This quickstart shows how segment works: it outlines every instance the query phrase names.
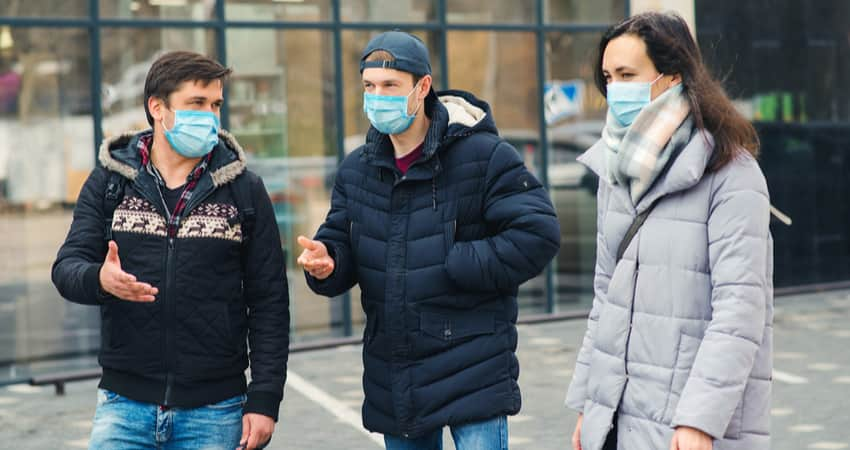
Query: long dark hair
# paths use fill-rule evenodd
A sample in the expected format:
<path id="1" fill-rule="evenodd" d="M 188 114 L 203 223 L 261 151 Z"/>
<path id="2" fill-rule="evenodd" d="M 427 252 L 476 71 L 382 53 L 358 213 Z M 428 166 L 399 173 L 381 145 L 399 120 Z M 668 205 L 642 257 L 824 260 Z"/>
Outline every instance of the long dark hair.
<path id="1" fill-rule="evenodd" d="M 610 28 L 601 38 L 594 77 L 597 87 L 604 97 L 607 93 L 607 84 L 602 68 L 602 60 L 606 47 L 610 41 L 624 34 L 632 34 L 642 39 L 646 46 L 648 55 L 659 72 L 668 75 L 679 74 L 682 79 L 683 88 L 689 100 L 696 127 L 701 130 L 707 130 L 713 135 L 715 147 L 709 170 L 715 171 L 723 167 L 744 150 L 756 158 L 759 153 L 759 139 L 753 125 L 737 111 L 719 82 L 711 76 L 703 61 L 701 53 L 692 36 L 687 24 L 679 15 L 672 13 L 647 12 L 626 19 Z"/>

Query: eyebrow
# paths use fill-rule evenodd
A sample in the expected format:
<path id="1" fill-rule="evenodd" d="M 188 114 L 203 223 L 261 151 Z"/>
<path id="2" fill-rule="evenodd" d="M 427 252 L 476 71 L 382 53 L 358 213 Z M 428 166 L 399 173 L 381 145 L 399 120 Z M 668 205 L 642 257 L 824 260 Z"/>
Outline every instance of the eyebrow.
<path id="1" fill-rule="evenodd" d="M 202 96 L 195 96 L 187 99 L 185 100 L 188 102 L 196 101 L 198 100 L 202 101 L 206 101 L 208 97 Z M 223 102 L 224 100 L 223 98 L 219 98 L 215 100 L 213 100 L 213 103 L 218 102 Z"/>
<path id="2" fill-rule="evenodd" d="M 362 82 L 365 83 L 376 84 L 397 83 L 401 83 L 400 79 L 388 78 L 390 79 L 386 79 L 378 81 L 374 81 L 367 79 L 363 79 Z"/>
<path id="3" fill-rule="evenodd" d="M 620 66 L 615 69 L 614 70 L 615 73 L 621 73 L 625 71 L 635 71 L 636 69 L 629 66 Z M 604 69 L 603 68 L 603 72 L 608 73 L 609 73 L 609 71 Z"/>

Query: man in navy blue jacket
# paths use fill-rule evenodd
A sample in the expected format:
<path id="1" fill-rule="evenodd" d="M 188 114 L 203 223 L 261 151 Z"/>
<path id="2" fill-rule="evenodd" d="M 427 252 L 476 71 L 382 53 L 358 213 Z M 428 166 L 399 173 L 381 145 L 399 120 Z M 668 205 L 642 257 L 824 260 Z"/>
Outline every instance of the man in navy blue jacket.
<path id="1" fill-rule="evenodd" d="M 330 212 L 314 239 L 298 237 L 304 250 L 297 261 L 304 267 L 309 286 L 320 295 L 337 296 L 359 283 L 367 321 L 364 337 L 364 426 L 384 434 L 387 449 L 439 449 L 443 426 L 450 426 L 458 450 L 507 448 L 507 417 L 521 410 L 516 351 L 517 290 L 520 284 L 540 273 L 559 249 L 559 225 L 548 195 L 534 176 L 527 171 L 517 151 L 498 136 L 489 105 L 462 91 L 433 92 L 428 50 L 418 38 L 396 30 L 375 36 L 364 50 L 360 65 L 364 90 L 364 109 L 372 125 L 365 144 L 348 156 L 337 171 Z"/>
<path id="2" fill-rule="evenodd" d="M 121 448 L 208 449 L 260 448 L 270 439 L 282 400 L 288 354 L 289 320 L 287 284 L 279 234 L 271 202 L 260 178 L 246 169 L 246 155 L 233 137 L 218 127 L 224 83 L 231 71 L 210 58 L 190 52 L 170 52 L 153 63 L 144 85 L 145 111 L 152 129 L 113 137 L 100 148 L 100 166 L 93 171 L 80 193 L 70 231 L 53 266 L 53 280 L 62 296 L 73 302 L 100 306 L 102 322 L 100 360 L 103 370 L 90 444 L 93 449 Z M 246 385 L 245 371 L 250 361 L 251 383 Z"/>

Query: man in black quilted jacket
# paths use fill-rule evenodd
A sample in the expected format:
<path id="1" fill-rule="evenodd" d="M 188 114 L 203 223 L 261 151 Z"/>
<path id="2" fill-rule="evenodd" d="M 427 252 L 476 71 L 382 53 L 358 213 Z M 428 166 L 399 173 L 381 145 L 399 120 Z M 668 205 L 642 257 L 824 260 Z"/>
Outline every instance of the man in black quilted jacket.
<path id="1" fill-rule="evenodd" d="M 224 84 L 231 70 L 211 59 L 191 52 L 171 52 L 160 57 L 150 68 L 144 87 L 145 114 L 152 129 L 113 137 L 101 146 L 98 165 L 80 192 L 70 231 L 53 266 L 53 281 L 64 298 L 77 303 L 100 306 L 102 322 L 100 361 L 103 370 L 89 448 L 211 449 L 262 448 L 271 438 L 283 393 L 288 353 L 289 304 L 282 248 L 272 205 L 261 179 L 246 169 L 246 157 L 238 142 L 218 125 Z M 245 372 L 250 365 L 251 381 L 247 383 Z"/>
<path id="2" fill-rule="evenodd" d="M 336 296 L 359 283 L 367 321 L 364 336 L 364 426 L 370 430 L 384 434 L 387 449 L 441 449 L 443 427 L 449 426 L 458 450 L 507 449 L 507 417 L 520 411 L 519 368 L 516 352 L 517 286 L 540 273 L 559 249 L 559 226 L 549 197 L 536 178 L 527 171 L 516 149 L 499 137 L 489 105 L 464 91 L 433 92 L 428 50 L 418 38 L 396 30 L 375 36 L 362 54 L 361 65 L 365 112 L 371 123 L 365 144 L 348 156 L 337 171 L 330 212 L 314 239 L 298 238 L 304 249 L 299 259 L 311 288 L 321 295 Z"/>

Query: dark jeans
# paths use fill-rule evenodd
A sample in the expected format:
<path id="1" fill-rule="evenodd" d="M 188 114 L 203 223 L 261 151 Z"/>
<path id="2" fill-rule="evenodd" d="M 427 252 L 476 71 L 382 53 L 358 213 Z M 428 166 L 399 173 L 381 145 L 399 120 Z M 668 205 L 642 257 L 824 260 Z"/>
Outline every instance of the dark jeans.
<path id="1" fill-rule="evenodd" d="M 617 414 L 615 414 L 612 423 L 613 427 L 610 431 L 602 448 L 602 450 L 617 450 L 617 421 L 618 419 Z"/>

